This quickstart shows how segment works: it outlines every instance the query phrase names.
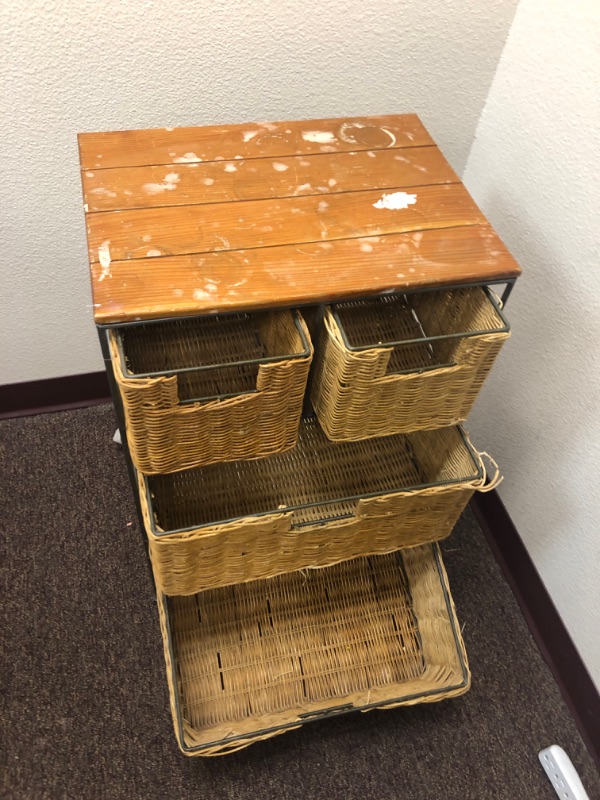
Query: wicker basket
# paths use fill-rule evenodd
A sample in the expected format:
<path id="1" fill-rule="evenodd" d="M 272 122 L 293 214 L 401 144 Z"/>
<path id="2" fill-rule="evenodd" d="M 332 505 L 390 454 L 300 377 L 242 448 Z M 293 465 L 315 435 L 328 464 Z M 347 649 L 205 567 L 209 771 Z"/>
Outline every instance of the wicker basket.
<path id="1" fill-rule="evenodd" d="M 133 461 L 139 471 L 147 474 L 166 473 L 222 461 L 260 457 L 294 447 L 312 353 L 312 348 L 305 323 L 298 312 L 283 311 L 210 317 L 146 324 L 110 330 L 110 344 L 112 361 L 124 408 L 128 441 Z"/>
<path id="2" fill-rule="evenodd" d="M 334 441 L 359 439 L 450 426 L 465 420 L 503 343 L 510 334 L 508 325 L 491 293 L 480 287 L 431 291 L 336 304 L 326 310 L 322 336 L 318 348 L 311 394 L 313 406 L 328 437 Z"/>
<path id="3" fill-rule="evenodd" d="M 265 459 L 216 465 L 169 475 L 140 477 L 141 502 L 157 586 L 166 595 L 182 595 L 312 567 L 323 567 L 360 556 L 380 554 L 441 539 L 449 534 L 474 491 L 496 485 L 497 479 L 487 484 L 482 460 L 459 427 L 348 443 L 330 443 L 314 418 L 301 420 L 297 448 Z"/>
<path id="4" fill-rule="evenodd" d="M 314 720 L 355 710 L 367 710 L 436 701 L 466 693 L 470 684 L 470 673 L 445 570 L 437 546 L 425 546 L 394 554 L 353 560 L 328 569 L 291 574 L 187 597 L 168 598 L 158 595 L 174 727 L 179 745 L 186 755 L 222 755 Z"/>

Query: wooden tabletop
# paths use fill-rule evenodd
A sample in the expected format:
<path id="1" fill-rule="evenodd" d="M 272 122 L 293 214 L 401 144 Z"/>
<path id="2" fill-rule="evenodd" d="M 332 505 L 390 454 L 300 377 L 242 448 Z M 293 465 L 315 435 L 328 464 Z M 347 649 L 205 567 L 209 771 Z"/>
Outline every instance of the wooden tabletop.
<path id="1" fill-rule="evenodd" d="M 79 144 L 95 317 L 98 324 L 311 303 L 421 287 L 513 278 L 521 272 L 416 115 L 387 116 L 80 134 Z"/>

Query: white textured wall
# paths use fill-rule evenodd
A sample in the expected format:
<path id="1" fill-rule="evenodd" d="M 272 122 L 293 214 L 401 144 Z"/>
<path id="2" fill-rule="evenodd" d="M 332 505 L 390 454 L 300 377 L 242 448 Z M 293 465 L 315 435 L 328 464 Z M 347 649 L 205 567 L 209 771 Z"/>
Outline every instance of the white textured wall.
<path id="1" fill-rule="evenodd" d="M 476 442 L 483 441 L 498 458 L 507 476 L 500 493 L 596 683 L 600 686 L 600 222 L 598 211 L 600 192 L 600 154 L 598 78 L 600 74 L 600 6 L 596 0 L 521 0 L 481 119 L 465 173 L 465 182 L 525 270 L 507 307 L 515 330 L 477 405 L 470 427 Z"/>
<path id="2" fill-rule="evenodd" d="M 4 107 L 0 116 L 1 158 L 0 205 L 3 209 L 0 257 L 2 312 L 0 316 L 1 384 L 102 369 L 92 322 L 75 134 L 79 131 L 409 111 L 419 113 L 458 171 L 462 169 L 514 12 L 517 0 L 384 0 L 374 3 L 361 0 L 225 0 L 216 3 L 209 0 L 5 0 L 0 5 L 0 83 Z"/>

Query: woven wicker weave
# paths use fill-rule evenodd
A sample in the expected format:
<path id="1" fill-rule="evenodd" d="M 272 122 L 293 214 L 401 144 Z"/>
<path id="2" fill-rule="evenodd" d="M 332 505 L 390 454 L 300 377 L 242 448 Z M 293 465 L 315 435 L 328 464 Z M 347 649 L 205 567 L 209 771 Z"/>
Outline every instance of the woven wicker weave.
<path id="1" fill-rule="evenodd" d="M 160 371 L 155 362 L 159 360 L 163 371 L 189 365 L 197 365 L 200 357 L 217 364 L 223 358 L 224 366 L 217 370 L 186 372 L 171 376 L 138 378 L 126 376 L 119 355 L 119 343 L 116 331 L 110 333 L 111 356 L 124 408 L 128 441 L 132 458 L 138 470 L 147 474 L 166 473 L 221 461 L 262 457 L 294 446 L 313 349 L 306 356 L 286 359 L 285 355 L 303 353 L 304 347 L 290 311 L 279 311 L 255 315 L 249 325 L 239 326 L 240 334 L 237 339 L 232 335 L 232 326 L 225 317 L 222 336 L 216 336 L 216 327 L 220 320 L 209 320 L 213 327 L 209 332 L 190 337 L 189 330 L 197 321 L 183 321 L 162 329 L 156 325 L 143 326 L 143 330 L 132 329 L 125 347 L 126 356 Z M 281 360 L 242 367 L 228 367 L 223 356 L 223 349 L 231 362 L 236 359 L 281 356 Z M 182 399 L 251 391 L 258 390 L 220 400 L 181 403 Z M 308 342 L 308 332 L 301 316 L 296 316 Z"/>
<path id="2" fill-rule="evenodd" d="M 166 595 L 186 595 L 213 588 L 268 577 L 308 567 L 323 567 L 360 556 L 384 553 L 441 539 L 449 534 L 473 492 L 495 485 L 487 482 L 479 455 L 468 445 L 458 427 L 335 445 L 327 440 L 315 420 L 302 419 L 297 447 L 286 453 L 255 461 L 224 464 L 168 475 L 140 479 L 141 502 L 157 586 Z"/>
<path id="3" fill-rule="evenodd" d="M 431 702 L 463 694 L 469 689 L 470 675 L 444 567 L 437 546 L 424 546 L 398 554 L 358 559 L 324 570 L 309 571 L 181 598 L 158 597 L 175 733 L 182 751 L 189 755 L 216 755 L 228 753 L 331 713 Z"/>
<path id="4" fill-rule="evenodd" d="M 344 311 L 344 331 L 350 345 L 373 344 L 371 349 L 352 351 L 344 343 L 341 329 L 331 309 L 327 309 L 316 362 L 311 396 L 315 411 L 328 437 L 335 441 L 350 440 L 450 426 L 465 420 L 503 343 L 510 334 L 506 332 L 493 332 L 506 326 L 484 290 L 477 287 L 384 298 L 340 305 L 340 320 Z M 376 342 L 439 336 L 477 331 L 491 331 L 480 335 L 393 347 L 377 347 Z"/>

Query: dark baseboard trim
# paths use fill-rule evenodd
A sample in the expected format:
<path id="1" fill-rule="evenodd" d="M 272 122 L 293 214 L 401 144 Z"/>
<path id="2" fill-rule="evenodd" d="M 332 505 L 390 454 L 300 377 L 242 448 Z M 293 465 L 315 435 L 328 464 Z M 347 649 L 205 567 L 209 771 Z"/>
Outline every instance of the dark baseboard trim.
<path id="1" fill-rule="evenodd" d="M 476 493 L 471 502 L 471 506 L 488 541 L 519 604 L 536 642 L 556 681 L 595 763 L 600 770 L 600 696 L 527 550 L 496 490 L 488 493 Z"/>
<path id="2" fill-rule="evenodd" d="M 0 386 L 0 419 L 33 415 L 97 405 L 110 402 L 110 392 L 106 372 L 94 372 L 55 378 Z"/>

